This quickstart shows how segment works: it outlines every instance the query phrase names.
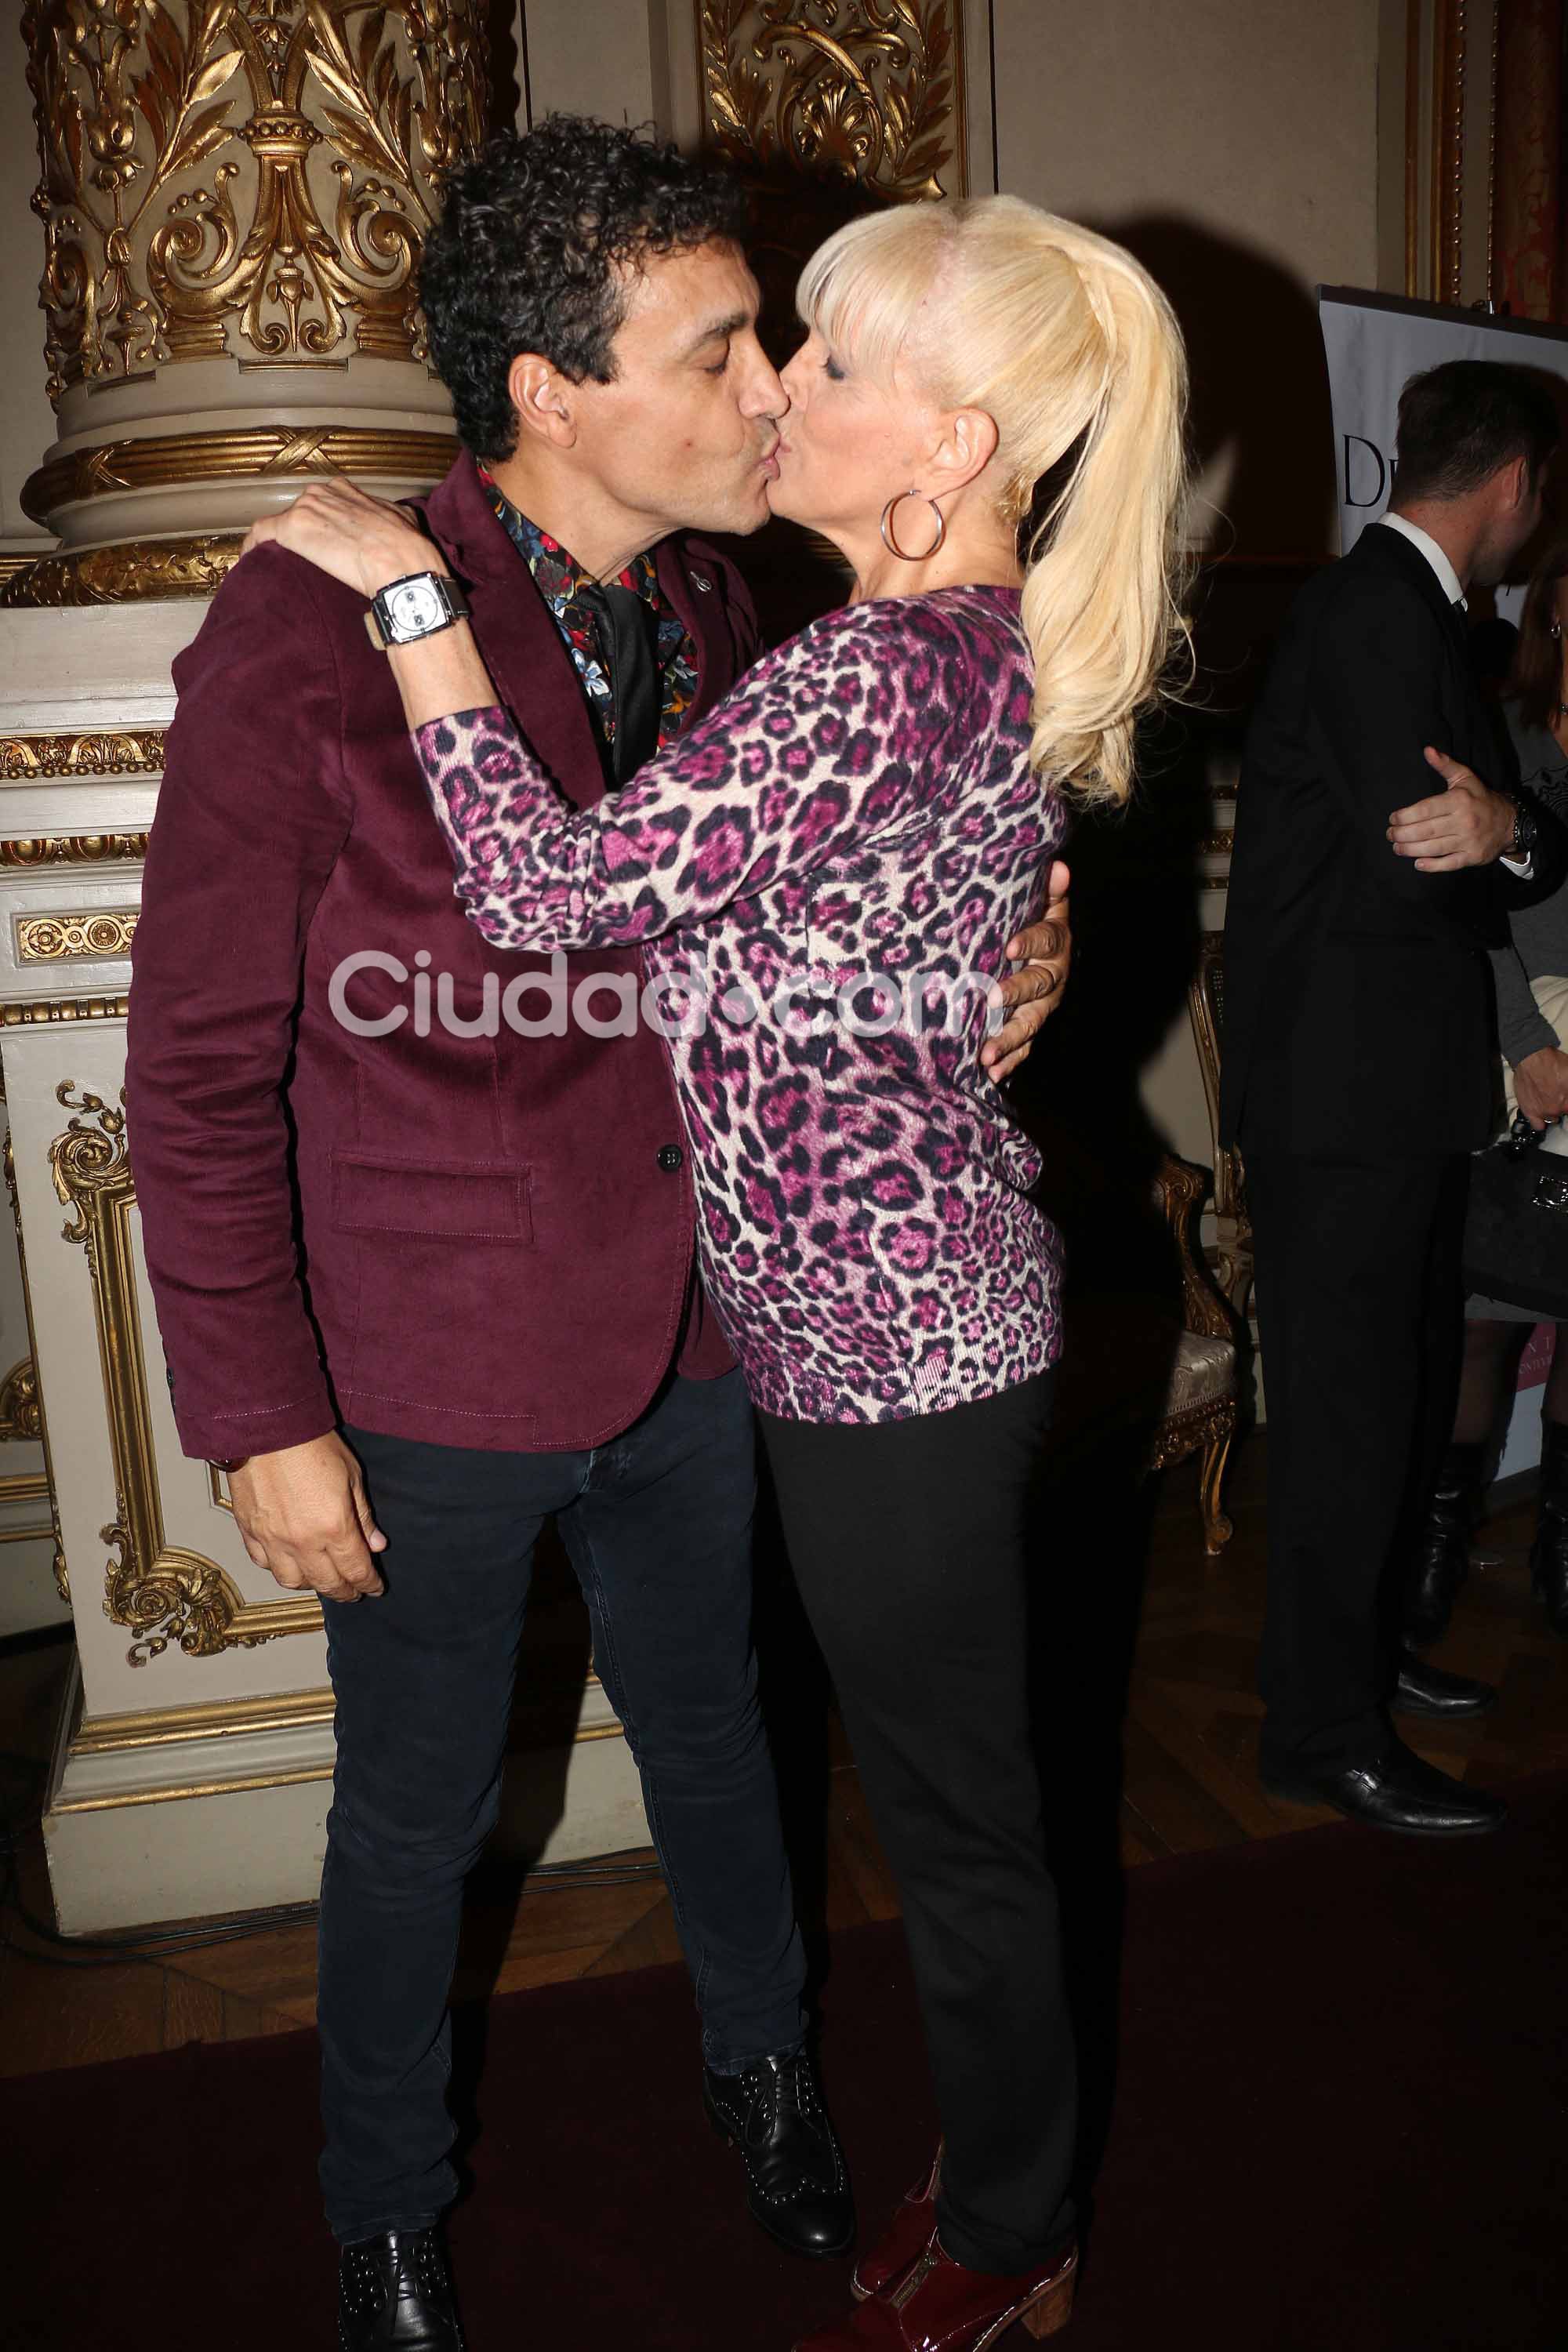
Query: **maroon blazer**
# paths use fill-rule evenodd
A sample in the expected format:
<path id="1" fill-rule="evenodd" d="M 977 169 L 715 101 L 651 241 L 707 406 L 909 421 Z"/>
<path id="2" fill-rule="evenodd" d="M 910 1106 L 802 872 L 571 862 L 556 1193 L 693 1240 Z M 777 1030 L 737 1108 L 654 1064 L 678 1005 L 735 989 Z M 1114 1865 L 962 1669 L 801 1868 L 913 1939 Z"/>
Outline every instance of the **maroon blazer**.
<path id="1" fill-rule="evenodd" d="M 173 666 L 179 698 L 146 865 L 128 1026 L 127 1124 L 147 1260 L 184 1451 L 218 1459 L 301 1443 L 344 1421 L 393 1435 L 489 1450 L 576 1449 L 606 1441 L 637 1419 L 681 1345 L 682 1370 L 711 1377 L 732 1361 L 715 1323 L 691 1298 L 695 1208 L 664 1042 L 639 1019 L 634 1035 L 595 1037 L 570 1021 L 563 1035 L 453 1035 L 433 1011 L 418 1036 L 416 953 L 427 950 L 429 982 L 446 972 L 458 1020 L 481 1018 L 486 973 L 500 988 L 551 961 L 494 950 L 463 915 L 386 658 L 368 642 L 363 597 L 293 555 L 270 546 L 246 556 L 225 581 L 195 640 Z M 604 790 L 599 748 L 579 678 L 548 609 L 465 455 L 416 510 L 469 595 L 475 635 L 502 699 L 569 797 L 585 806 Z M 659 550 L 659 582 L 695 642 L 700 669 L 693 721 L 721 698 L 757 651 L 756 621 L 740 577 L 714 549 L 682 535 Z M 342 960 L 372 950 L 407 975 L 362 969 L 342 993 L 362 1020 L 407 1008 L 403 1024 L 378 1037 L 355 1034 L 335 1016 L 329 993 Z M 636 951 L 595 950 L 566 959 L 568 988 L 591 971 L 642 974 Z"/>

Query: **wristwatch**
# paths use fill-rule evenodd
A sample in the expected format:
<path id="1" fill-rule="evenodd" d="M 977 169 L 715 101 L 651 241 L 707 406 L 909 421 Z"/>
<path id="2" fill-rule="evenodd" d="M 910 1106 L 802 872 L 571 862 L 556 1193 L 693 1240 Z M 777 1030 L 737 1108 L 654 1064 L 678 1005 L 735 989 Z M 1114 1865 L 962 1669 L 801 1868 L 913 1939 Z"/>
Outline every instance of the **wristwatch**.
<path id="1" fill-rule="evenodd" d="M 389 583 L 374 598 L 363 618 L 373 645 L 384 651 L 394 646 L 414 642 L 443 629 L 468 615 L 468 604 L 460 585 L 447 575 L 424 572 L 405 576 Z"/>
<path id="2" fill-rule="evenodd" d="M 1509 849 L 1502 855 L 1517 860 L 1531 857 L 1538 845 L 1540 836 L 1540 824 L 1536 813 L 1516 797 L 1513 801 L 1514 812 L 1514 828 Z"/>

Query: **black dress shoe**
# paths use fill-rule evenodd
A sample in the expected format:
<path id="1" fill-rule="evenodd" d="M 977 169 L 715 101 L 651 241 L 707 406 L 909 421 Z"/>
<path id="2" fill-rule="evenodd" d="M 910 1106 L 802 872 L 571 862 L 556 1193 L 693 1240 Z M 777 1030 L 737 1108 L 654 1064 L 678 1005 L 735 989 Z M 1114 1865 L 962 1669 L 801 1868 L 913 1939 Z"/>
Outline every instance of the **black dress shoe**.
<path id="1" fill-rule="evenodd" d="M 464 2340 L 453 2301 L 451 2284 L 438 2230 L 434 2226 L 415 2231 L 391 2231 L 342 2249 L 340 2263 L 339 2352 L 381 2352 L 381 2347 L 395 2347 L 397 2352 L 464 2352 Z"/>
<path id="2" fill-rule="evenodd" d="M 1401 1658 L 1394 1695 L 1391 1703 L 1395 1712 L 1441 1718 L 1458 1718 L 1480 1715 L 1496 1703 L 1496 1688 L 1479 1680 L 1445 1672 L 1407 1652 Z"/>
<path id="3" fill-rule="evenodd" d="M 1501 1827 L 1507 1811 L 1501 1801 L 1489 1794 L 1465 1786 L 1431 1766 L 1395 1739 L 1373 1760 L 1358 1766 L 1319 1768 L 1300 1761 L 1280 1768 L 1265 1767 L 1260 1774 L 1267 1792 L 1293 1801 L 1328 1806 L 1368 1825 L 1405 1833 L 1437 1836 L 1477 1834 Z"/>
<path id="4" fill-rule="evenodd" d="M 787 2250 L 812 2257 L 834 2257 L 848 2252 L 854 2239 L 854 2213 L 846 2165 L 822 2098 L 812 2061 L 805 2052 L 787 2056 L 768 2056 L 733 2077 L 704 2068 L 703 2100 L 713 2126 L 742 2154 L 746 2172 L 748 2210 L 763 2229 Z"/>

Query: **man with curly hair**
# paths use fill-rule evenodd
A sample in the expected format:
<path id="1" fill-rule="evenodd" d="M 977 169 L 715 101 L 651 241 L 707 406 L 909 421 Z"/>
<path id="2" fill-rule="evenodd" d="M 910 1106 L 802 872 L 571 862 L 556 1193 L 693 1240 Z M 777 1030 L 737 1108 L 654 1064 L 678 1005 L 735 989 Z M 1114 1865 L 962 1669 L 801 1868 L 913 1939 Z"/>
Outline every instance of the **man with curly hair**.
<path id="1" fill-rule="evenodd" d="M 127 1087 L 148 1262 L 185 1452 L 224 1465 L 247 1552 L 284 1587 L 321 1595 L 336 1700 L 337 1764 L 321 1903 L 320 1996 L 326 2210 L 341 2252 L 341 2347 L 461 2343 L 437 2224 L 454 2192 L 447 2008 L 464 1882 L 498 1816 L 515 1664 L 536 1537 L 553 1516 L 588 1603 L 597 1672 L 626 1728 L 700 2010 L 707 2111 L 742 2156 L 750 2210 L 781 2244 L 807 2256 L 844 2253 L 854 2231 L 848 2184 L 805 2041 L 804 1965 L 752 1654 L 752 1423 L 746 1391 L 695 1276 L 693 1194 L 661 1038 L 584 1003 L 641 982 L 634 950 L 548 960 L 500 952 L 463 917 L 381 646 L 447 617 L 378 598 L 372 637 L 362 601 L 292 554 L 267 546 L 235 568 L 184 656 L 136 944 Z M 558 116 L 457 170 L 425 255 L 421 288 L 435 364 L 452 395 L 462 454 L 416 512 L 445 556 L 500 691 L 572 798 L 588 804 L 714 705 L 760 649 L 752 607 L 731 563 L 693 530 L 748 533 L 765 520 L 784 391 L 756 338 L 758 291 L 741 249 L 745 202 L 731 178 L 639 134 Z M 1058 964 L 1005 982 L 1015 1020 L 985 1050 L 1004 1073 L 1046 1013 Z M 498 983 L 550 1009 L 501 1025 L 485 1012 Z M 1011 943 L 1019 959 L 1059 955 L 1054 933 Z"/>

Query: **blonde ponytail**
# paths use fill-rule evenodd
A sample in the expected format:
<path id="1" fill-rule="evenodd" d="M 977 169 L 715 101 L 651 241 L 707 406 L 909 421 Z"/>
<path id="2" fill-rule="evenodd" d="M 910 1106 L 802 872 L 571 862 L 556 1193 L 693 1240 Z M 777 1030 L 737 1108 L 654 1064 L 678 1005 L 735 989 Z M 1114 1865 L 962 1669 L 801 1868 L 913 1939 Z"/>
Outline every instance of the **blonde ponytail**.
<path id="1" fill-rule="evenodd" d="M 889 370 L 898 356 L 942 406 L 983 409 L 997 423 L 996 473 L 1003 517 L 1026 540 L 1022 621 L 1036 659 L 1032 765 L 1085 802 L 1122 803 L 1131 793 L 1135 721 L 1157 697 L 1185 629 L 1179 607 L 1179 539 L 1186 486 L 1184 434 L 1187 373 L 1181 334 L 1166 300 L 1140 264 L 1116 244 L 1016 198 L 1001 196 L 894 208 L 842 229 L 808 262 L 797 296 L 802 316 L 876 371 Z M 1065 474 L 1042 512 L 1036 511 L 1037 488 L 1057 468 Z"/>

